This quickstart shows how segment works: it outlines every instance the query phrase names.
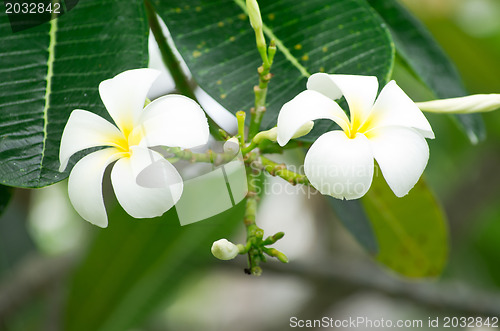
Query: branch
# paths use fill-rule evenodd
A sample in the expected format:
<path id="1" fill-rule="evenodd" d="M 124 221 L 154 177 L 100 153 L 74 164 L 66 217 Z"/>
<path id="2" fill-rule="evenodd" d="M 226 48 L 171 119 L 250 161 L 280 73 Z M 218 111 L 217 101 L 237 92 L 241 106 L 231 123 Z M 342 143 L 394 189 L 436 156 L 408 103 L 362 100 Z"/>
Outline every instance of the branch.
<path id="1" fill-rule="evenodd" d="M 386 272 L 372 264 L 366 262 L 336 258 L 329 261 L 322 260 L 321 264 L 308 262 L 304 263 L 294 262 L 285 266 L 271 262 L 267 267 L 268 271 L 285 275 L 294 275 L 309 280 L 314 283 L 325 281 L 340 288 L 354 286 L 359 290 L 374 290 L 393 297 L 404 298 L 429 308 L 444 311 L 452 311 L 456 313 L 462 313 L 469 316 L 500 316 L 500 293 L 472 288 L 461 282 L 446 283 L 442 282 L 417 282 L 413 280 L 404 280 L 390 275 Z"/>
<path id="2" fill-rule="evenodd" d="M 285 164 L 279 164 L 261 155 L 260 159 L 260 163 L 254 161 L 253 165 L 259 168 L 266 170 L 270 175 L 280 177 L 284 179 L 293 185 L 299 184 L 310 185 L 309 181 L 306 176 L 292 171 L 288 169 Z"/>
<path id="3" fill-rule="evenodd" d="M 192 99 L 196 100 L 193 90 L 189 81 L 183 71 L 179 60 L 168 43 L 157 17 L 155 9 L 149 0 L 145 0 L 145 7 L 149 25 L 159 48 L 164 64 L 168 69 L 175 83 L 176 87 L 180 93 Z"/>
<path id="4" fill-rule="evenodd" d="M 500 316 L 500 293 L 471 288 L 463 283 L 458 282 L 448 283 L 407 281 L 391 276 L 378 267 L 365 261 L 357 261 L 350 259 L 333 258 L 328 261 L 322 260 L 321 264 L 310 262 L 304 263 L 296 262 L 285 265 L 270 262 L 267 266 L 268 271 L 281 275 L 293 275 L 308 280 L 314 283 L 322 282 L 335 285 L 336 288 L 354 287 L 358 290 L 366 290 L 377 291 L 389 296 L 408 299 L 423 306 L 442 311 L 450 311 L 471 316 Z M 41 292 L 65 278 L 77 264 L 79 260 L 76 254 L 54 257 L 32 256 L 26 259 L 0 282 L 0 321 Z M 239 264 L 227 261 L 219 264 L 221 267 L 240 268 Z"/>

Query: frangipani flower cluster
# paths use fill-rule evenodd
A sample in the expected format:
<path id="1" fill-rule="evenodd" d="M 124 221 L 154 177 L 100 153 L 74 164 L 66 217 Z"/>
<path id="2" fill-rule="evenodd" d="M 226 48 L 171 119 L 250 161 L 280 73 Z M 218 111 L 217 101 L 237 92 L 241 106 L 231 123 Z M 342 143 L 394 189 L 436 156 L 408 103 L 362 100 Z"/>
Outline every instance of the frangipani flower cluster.
<path id="1" fill-rule="evenodd" d="M 248 122 L 244 110 L 236 111 L 237 134 L 233 137 L 224 130 L 219 130 L 221 140 L 227 141 L 222 148 L 210 149 L 204 154 L 184 149 L 206 144 L 209 137 L 207 119 L 197 103 L 183 96 L 173 95 L 162 97 L 145 106 L 147 92 L 160 73 L 149 69 L 129 70 L 101 83 L 99 87 L 101 98 L 114 124 L 88 111 L 74 109 L 63 132 L 60 151 L 61 172 L 65 169 L 71 156 L 84 149 L 105 147 L 89 154 L 76 163 L 69 177 L 69 197 L 74 207 L 83 218 L 101 227 L 106 227 L 108 222 L 101 188 L 104 171 L 113 163 L 111 181 L 119 203 L 127 213 L 136 218 L 157 217 L 175 205 L 180 224 L 185 225 L 213 216 L 238 204 L 245 198 L 245 214 L 243 218 L 247 234 L 245 243 L 236 245 L 224 239 L 214 242 L 211 249 L 213 255 L 220 260 L 230 260 L 241 254 L 248 254 L 246 274 L 260 275 L 262 270 L 259 264 L 269 256 L 287 264 L 289 258 L 272 246 L 285 235 L 282 231 L 264 238 L 264 230 L 257 226 L 258 202 L 265 178 L 259 172 L 281 177 L 291 184 L 312 185 L 323 194 L 342 199 L 356 199 L 364 196 L 371 186 L 376 162 L 392 191 L 399 197 L 405 196 L 418 181 L 428 163 L 429 151 L 426 138 L 434 139 L 434 132 L 421 111 L 466 113 L 488 111 L 500 107 L 499 95 L 484 95 L 433 101 L 416 104 L 392 81 L 384 87 L 377 98 L 379 88 L 377 78 L 366 76 L 315 74 L 308 79 L 307 89 L 282 107 L 276 128 L 259 132 L 266 110 L 269 80 L 281 79 L 286 82 L 287 76 L 273 78 L 271 70 L 276 53 L 283 46 L 273 40 L 267 45 L 258 0 L 246 0 L 246 9 L 255 37 L 262 64 L 258 69 L 259 80 L 253 91 L 255 98 Z M 311 145 L 304 162 L 305 175 L 294 171 L 266 157 L 277 150 L 276 142 L 283 146 L 291 140 L 309 134 L 318 118 L 333 120 L 342 129 L 324 133 Z M 202 175 L 198 172 L 184 181 L 169 160 L 204 163 L 200 168 L 211 169 Z M 350 111 L 348 116 L 334 100 L 346 98 Z M 169 159 L 165 159 L 154 147 L 158 146 L 176 147 L 168 149 Z M 221 85 L 217 93 L 235 91 L 219 81 Z M 176 84 L 187 83 L 187 77 L 175 76 Z M 160 29 L 153 29 L 156 38 L 165 39 Z M 226 101 L 235 97 L 234 92 Z"/>
<path id="2" fill-rule="evenodd" d="M 425 138 L 434 138 L 434 134 L 430 125 L 421 111 L 415 104 L 399 87 L 394 81 L 388 83 L 377 98 L 378 82 L 376 77 L 348 75 L 331 75 L 318 73 L 311 76 L 307 83 L 307 90 L 302 92 L 283 106 L 278 117 L 277 131 L 277 141 L 281 146 L 285 145 L 304 124 L 317 119 L 329 119 L 337 123 L 342 130 L 336 130 L 325 133 L 316 140 L 307 153 L 304 164 L 304 171 L 312 185 L 323 194 L 347 200 L 360 198 L 367 192 L 371 184 L 374 172 L 374 159 L 378 163 L 385 179 L 396 196 L 401 197 L 407 194 L 417 182 L 426 166 L 429 156 L 429 150 Z M 343 95 L 349 105 L 350 119 L 336 102 Z"/>
<path id="3" fill-rule="evenodd" d="M 169 95 L 156 99 L 145 107 L 146 97 L 148 91 L 161 72 L 150 69 L 137 69 L 123 72 L 111 79 L 103 81 L 99 86 L 99 93 L 106 108 L 116 126 L 92 112 L 77 109 L 72 112 L 63 132 L 60 150 L 60 171 L 64 171 L 71 156 L 76 152 L 93 147 L 105 146 L 106 148 L 90 153 L 76 163 L 69 177 L 68 189 L 71 202 L 78 213 L 86 220 L 101 227 L 106 227 L 108 222 L 101 188 L 104 171 L 112 163 L 116 161 L 111 172 L 111 181 L 118 201 L 127 213 L 136 218 L 147 218 L 159 216 L 172 207 L 179 199 L 182 193 L 183 185 L 182 178 L 172 164 L 159 153 L 149 147 L 164 146 L 190 148 L 206 144 L 209 136 L 209 131 L 206 117 L 203 111 L 195 101 L 180 95 Z M 151 188 L 137 184 L 137 177 L 144 169 L 153 164 L 146 173 L 140 174 L 144 182 L 154 182 Z"/>

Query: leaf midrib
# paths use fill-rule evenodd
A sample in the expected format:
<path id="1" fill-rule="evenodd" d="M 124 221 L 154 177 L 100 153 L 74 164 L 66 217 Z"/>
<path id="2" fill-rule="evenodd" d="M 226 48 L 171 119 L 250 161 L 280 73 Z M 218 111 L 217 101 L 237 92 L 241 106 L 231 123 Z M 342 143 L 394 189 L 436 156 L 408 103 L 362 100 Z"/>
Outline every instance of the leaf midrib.
<path id="1" fill-rule="evenodd" d="M 40 174 L 38 177 L 38 182 L 41 177 L 41 172 L 43 168 L 43 164 L 45 156 L 46 144 L 48 133 L 47 129 L 48 123 L 48 110 L 50 106 L 51 85 L 52 85 L 53 70 L 55 59 L 56 34 L 57 30 L 57 25 L 58 19 L 53 19 L 50 21 L 49 38 L 48 54 L 47 65 L 47 71 L 46 82 L 47 80 L 46 90 L 44 98 L 45 99 L 45 103 L 43 111 L 43 122 L 44 120 L 42 146 L 40 164 L 39 168 Z"/>

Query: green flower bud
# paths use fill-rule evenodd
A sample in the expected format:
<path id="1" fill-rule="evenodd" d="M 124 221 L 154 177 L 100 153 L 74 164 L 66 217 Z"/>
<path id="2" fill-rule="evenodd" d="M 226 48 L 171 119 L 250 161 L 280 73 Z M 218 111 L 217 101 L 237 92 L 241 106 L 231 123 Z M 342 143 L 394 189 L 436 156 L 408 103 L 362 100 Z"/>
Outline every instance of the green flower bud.
<path id="1" fill-rule="evenodd" d="M 254 142 L 258 144 L 267 139 L 268 140 L 275 142 L 277 138 L 277 128 L 275 127 L 271 129 L 266 131 L 259 132 L 253 139 Z"/>
<path id="2" fill-rule="evenodd" d="M 267 58 L 266 49 L 266 45 L 265 38 L 263 32 L 263 25 L 260 10 L 258 5 L 257 0 L 246 0 L 247 10 L 252 28 L 254 29 L 256 38 L 256 44 L 259 51 L 263 57 Z"/>
<path id="3" fill-rule="evenodd" d="M 277 128 L 275 127 L 271 129 L 266 131 L 259 132 L 253 139 L 254 142 L 258 144 L 262 142 L 265 139 L 275 142 L 277 141 Z M 314 125 L 314 121 L 309 121 L 300 127 L 292 137 L 291 139 L 295 139 L 303 136 L 308 134 L 312 129 Z"/>
<path id="4" fill-rule="evenodd" d="M 258 30 L 262 29 L 262 20 L 260 11 L 257 0 L 246 0 L 247 11 L 249 16 L 251 25 L 253 29 Z"/>

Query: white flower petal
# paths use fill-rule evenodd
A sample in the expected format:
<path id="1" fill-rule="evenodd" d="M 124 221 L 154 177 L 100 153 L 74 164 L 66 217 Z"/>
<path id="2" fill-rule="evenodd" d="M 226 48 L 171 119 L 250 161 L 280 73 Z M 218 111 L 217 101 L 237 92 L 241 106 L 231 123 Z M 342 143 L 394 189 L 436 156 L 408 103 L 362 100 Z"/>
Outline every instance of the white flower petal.
<path id="1" fill-rule="evenodd" d="M 429 149 L 427 143 L 422 135 L 416 130 L 409 128 L 395 126 L 397 127 L 382 127 L 372 131 L 367 135 L 372 145 L 374 156 L 380 167 L 383 175 L 388 184 L 397 197 L 401 197 L 406 195 L 417 182 L 421 176 L 427 164 L 429 156 Z"/>
<path id="2" fill-rule="evenodd" d="M 309 77 L 307 84 L 308 89 L 317 91 L 335 100 L 339 98 L 343 95 L 349 105 L 351 121 L 353 127 L 357 127 L 362 124 L 370 112 L 374 103 L 378 90 L 378 79 L 374 76 L 348 75 L 338 75 L 336 74 L 330 75 L 323 73 L 316 73 Z"/>
<path id="3" fill-rule="evenodd" d="M 430 125 L 420 109 L 417 106 L 393 80 L 384 87 L 374 105 L 370 117 L 367 122 L 372 129 L 381 126 L 404 126 L 417 129 L 425 138 L 434 138 L 434 134 Z"/>
<path id="4" fill-rule="evenodd" d="M 179 199 L 182 193 L 182 179 L 176 169 L 158 153 L 148 149 L 136 146 L 131 148 L 132 152 L 130 157 L 120 159 L 115 165 L 112 170 L 111 175 L 112 184 L 118 201 L 125 211 L 130 215 L 136 218 L 150 218 L 160 216 L 174 205 Z M 141 186 L 137 183 L 137 178 L 141 171 L 153 164 L 150 172 L 142 175 L 142 181 L 146 184 L 158 181 L 165 184 L 161 187 L 157 187 L 153 188 Z"/>
<path id="5" fill-rule="evenodd" d="M 65 127 L 62 135 L 59 155 L 60 165 L 59 171 L 64 171 L 71 156 L 77 152 L 91 147 L 102 146 L 117 146 L 117 142 L 124 139 L 122 133 L 113 125 L 101 117 L 88 111 L 76 109 L 72 112 Z"/>
<path id="6" fill-rule="evenodd" d="M 68 192 L 70 200 L 75 209 L 82 218 L 100 227 L 107 227 L 108 222 L 102 194 L 102 180 L 105 169 L 111 163 L 120 157 L 119 151 L 115 148 L 107 148 L 89 154 L 76 163 L 70 174 L 68 184 Z"/>
<path id="7" fill-rule="evenodd" d="M 156 146 L 160 145 L 174 147 L 191 148 L 203 145 L 208 142 L 209 134 L 209 129 L 205 113 L 195 101 L 187 97 L 180 95 L 169 95 L 156 99 L 145 108 L 140 120 L 140 124 L 135 130 L 142 130 L 143 139 L 140 145 L 147 146 Z"/>
<path id="8" fill-rule="evenodd" d="M 359 134 L 353 139 L 348 138 L 344 132 L 340 131 L 332 131 L 324 134 L 318 138 L 308 151 L 305 159 L 304 166 L 305 173 L 311 184 L 323 194 L 332 196 L 339 199 L 344 198 L 348 200 L 360 198 L 367 192 L 371 184 L 373 176 L 374 166 L 373 154 L 368 140 L 364 135 Z"/>
<path id="9" fill-rule="evenodd" d="M 344 130 L 349 132 L 349 121 L 347 116 L 337 103 L 320 93 L 312 90 L 307 90 L 302 92 L 290 101 L 284 104 L 279 113 L 277 123 L 277 131 L 278 129 L 277 140 L 282 147 L 290 140 L 302 126 L 313 120 L 320 119 L 329 119 L 335 122 Z"/>
<path id="10" fill-rule="evenodd" d="M 127 134 L 132 130 L 138 119 L 142 111 L 146 99 L 147 93 L 154 81 L 157 79 L 161 72 L 153 69 L 136 69 L 123 72 L 110 79 L 101 82 L 99 86 L 99 92 L 102 100 L 107 110 L 121 131 Z"/>

